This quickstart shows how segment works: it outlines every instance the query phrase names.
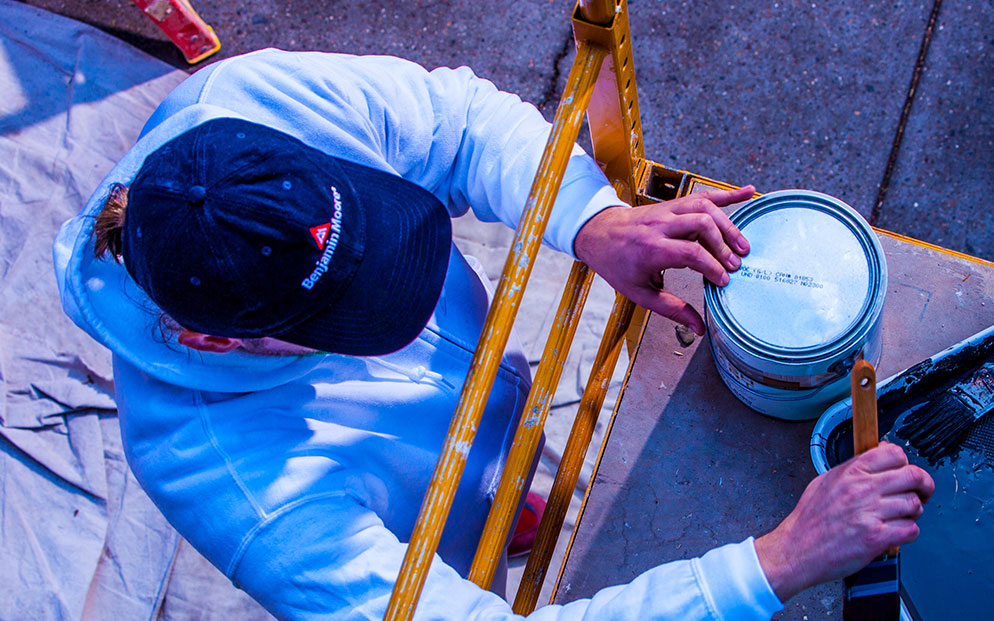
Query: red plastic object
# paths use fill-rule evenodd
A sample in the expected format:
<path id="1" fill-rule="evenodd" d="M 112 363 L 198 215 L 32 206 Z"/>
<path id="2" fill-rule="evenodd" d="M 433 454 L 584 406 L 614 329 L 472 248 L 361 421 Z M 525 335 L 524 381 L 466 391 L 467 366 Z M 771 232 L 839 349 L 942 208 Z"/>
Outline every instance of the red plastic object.
<path id="1" fill-rule="evenodd" d="M 220 42 L 212 28 L 203 20 L 186 0 L 133 0 L 134 4 L 144 12 L 170 39 L 181 51 L 188 63 L 193 64 L 202 60 L 219 50 Z"/>
<path id="2" fill-rule="evenodd" d="M 540 496 L 532 492 L 527 492 L 524 506 L 507 549 L 508 557 L 512 558 L 528 554 L 532 549 L 539 525 L 546 506 L 546 501 Z"/>

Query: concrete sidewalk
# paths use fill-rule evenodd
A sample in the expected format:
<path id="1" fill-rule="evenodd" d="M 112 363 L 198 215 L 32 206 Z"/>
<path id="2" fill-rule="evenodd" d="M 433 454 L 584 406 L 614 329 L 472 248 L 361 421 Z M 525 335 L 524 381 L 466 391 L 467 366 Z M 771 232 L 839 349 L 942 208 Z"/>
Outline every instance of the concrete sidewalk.
<path id="1" fill-rule="evenodd" d="M 959 251 L 994 260 L 994 216 L 987 206 L 994 184 L 994 5 L 972 0 L 932 0 L 900 4 L 848 0 L 833 2 L 726 3 L 714 0 L 658 3 L 634 0 L 629 4 L 647 156 L 658 162 L 740 184 L 753 183 L 762 190 L 796 187 L 823 191 L 846 200 L 878 226 Z M 399 55 L 429 66 L 464 64 L 537 105 L 551 118 L 572 51 L 569 0 L 487 3 L 447 0 L 420 7 L 419 3 L 351 0 L 327 5 L 297 0 L 194 4 L 222 40 L 222 51 L 209 61 L 265 47 Z M 139 10 L 126 0 L 28 0 L 31 4 L 96 25 L 169 62 L 186 67 L 181 56 Z"/>

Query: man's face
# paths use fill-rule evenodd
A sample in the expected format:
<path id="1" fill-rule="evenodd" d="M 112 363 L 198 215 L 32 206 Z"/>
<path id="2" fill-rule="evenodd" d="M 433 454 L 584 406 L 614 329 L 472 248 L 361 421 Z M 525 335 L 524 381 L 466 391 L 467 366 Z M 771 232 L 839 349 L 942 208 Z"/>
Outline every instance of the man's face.
<path id="1" fill-rule="evenodd" d="M 261 337 L 263 338 L 243 339 L 241 343 L 240 349 L 251 354 L 269 356 L 306 355 L 318 353 L 317 350 L 294 344 L 270 337 Z"/>
<path id="2" fill-rule="evenodd" d="M 224 352 L 239 349 L 249 354 L 268 356 L 296 356 L 316 354 L 318 350 L 294 344 L 271 337 L 235 339 L 213 337 L 185 329 L 168 315 L 162 314 L 159 319 L 161 329 L 165 337 L 171 333 L 176 334 L 180 344 L 194 349 L 203 351 Z"/>

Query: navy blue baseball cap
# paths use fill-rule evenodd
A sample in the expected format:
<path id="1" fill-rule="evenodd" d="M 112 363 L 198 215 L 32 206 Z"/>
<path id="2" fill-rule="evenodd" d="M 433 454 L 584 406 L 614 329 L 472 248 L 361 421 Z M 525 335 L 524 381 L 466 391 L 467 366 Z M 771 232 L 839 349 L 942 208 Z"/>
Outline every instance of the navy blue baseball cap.
<path id="1" fill-rule="evenodd" d="M 331 156 L 285 133 L 247 121 L 227 118 L 208 121 L 183 133 L 149 155 L 130 186 L 123 233 L 123 259 L 128 272 L 157 305 L 183 327 L 210 335 L 243 338 L 273 337 L 317 350 L 354 355 L 376 355 L 398 350 L 415 339 L 430 318 L 445 280 L 451 240 L 451 223 L 446 209 L 432 193 L 398 176 Z"/>

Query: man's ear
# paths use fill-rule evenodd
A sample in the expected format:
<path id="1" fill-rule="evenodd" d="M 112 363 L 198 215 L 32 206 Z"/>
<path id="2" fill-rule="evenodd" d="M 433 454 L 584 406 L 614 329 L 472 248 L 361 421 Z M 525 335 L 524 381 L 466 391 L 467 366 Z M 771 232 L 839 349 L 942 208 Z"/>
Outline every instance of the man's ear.
<path id="1" fill-rule="evenodd" d="M 190 330 L 184 329 L 179 335 L 177 339 L 180 344 L 201 351 L 216 353 L 227 353 L 242 345 L 241 339 L 229 337 L 213 336 Z"/>

